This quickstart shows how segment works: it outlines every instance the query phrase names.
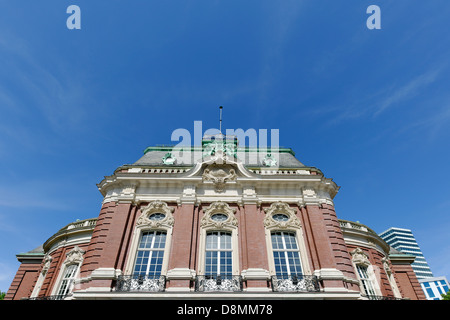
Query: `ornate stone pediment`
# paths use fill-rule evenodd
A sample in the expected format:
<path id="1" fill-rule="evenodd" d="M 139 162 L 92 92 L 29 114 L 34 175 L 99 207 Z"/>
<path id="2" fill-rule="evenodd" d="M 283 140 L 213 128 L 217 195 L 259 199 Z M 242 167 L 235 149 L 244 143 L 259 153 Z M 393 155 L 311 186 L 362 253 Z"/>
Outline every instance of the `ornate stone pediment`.
<path id="1" fill-rule="evenodd" d="M 202 228 L 220 229 L 224 229 L 236 228 L 238 225 L 238 221 L 234 214 L 236 210 L 229 207 L 227 203 L 220 201 L 211 203 L 209 207 L 204 210 L 204 215 L 201 220 L 200 224 Z M 214 215 L 223 215 L 227 217 L 219 220 L 214 219 Z"/>
<path id="2" fill-rule="evenodd" d="M 165 202 L 157 200 L 150 203 L 142 210 L 142 213 L 137 220 L 136 225 L 138 227 L 144 227 L 155 228 L 163 226 L 166 227 L 172 227 L 174 223 L 174 219 L 172 213 L 175 209 L 170 207 Z"/>
<path id="3" fill-rule="evenodd" d="M 81 264 L 83 260 L 83 255 L 86 252 L 77 246 L 76 245 L 73 249 L 66 254 L 66 259 L 64 263 L 67 264 Z"/>
<path id="4" fill-rule="evenodd" d="M 271 204 L 269 208 L 264 209 L 266 216 L 264 220 L 264 224 L 266 228 L 271 229 L 283 229 L 300 228 L 301 226 L 300 220 L 298 218 L 295 214 L 296 210 L 290 207 L 288 203 L 280 202 L 276 202 Z"/>
<path id="5" fill-rule="evenodd" d="M 360 248 L 356 248 L 351 252 L 352 258 L 353 263 L 356 265 L 360 265 L 369 266 L 370 264 L 369 258 L 367 254 L 361 249 Z"/>
<path id="6" fill-rule="evenodd" d="M 204 170 L 202 177 L 204 181 L 210 181 L 214 184 L 216 192 L 221 192 L 225 189 L 225 184 L 230 181 L 236 181 L 237 175 L 235 169 L 230 165 L 211 164 L 207 166 Z"/>

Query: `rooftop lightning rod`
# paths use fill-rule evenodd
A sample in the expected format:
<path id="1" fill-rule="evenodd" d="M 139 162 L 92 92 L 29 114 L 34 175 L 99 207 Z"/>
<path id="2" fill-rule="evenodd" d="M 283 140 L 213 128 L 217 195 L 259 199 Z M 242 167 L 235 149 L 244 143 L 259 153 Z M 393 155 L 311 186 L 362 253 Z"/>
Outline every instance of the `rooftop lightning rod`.
<path id="1" fill-rule="evenodd" d="M 223 107 L 221 106 L 219 107 L 220 111 L 220 119 L 219 130 L 221 134 L 222 132 L 222 128 L 221 130 L 222 126 L 222 111 Z"/>

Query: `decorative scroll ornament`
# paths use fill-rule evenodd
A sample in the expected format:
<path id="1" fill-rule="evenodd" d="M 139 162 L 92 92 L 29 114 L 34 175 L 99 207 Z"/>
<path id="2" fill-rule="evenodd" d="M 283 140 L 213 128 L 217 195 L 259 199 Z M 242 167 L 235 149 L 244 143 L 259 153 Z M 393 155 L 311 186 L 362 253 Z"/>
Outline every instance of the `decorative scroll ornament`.
<path id="1" fill-rule="evenodd" d="M 360 248 L 356 248 L 351 252 L 353 264 L 358 265 L 369 266 L 370 264 L 369 258 L 367 254 L 361 249 Z"/>
<path id="2" fill-rule="evenodd" d="M 76 245 L 73 249 L 66 254 L 66 259 L 64 263 L 67 264 L 81 264 L 83 261 L 83 255 L 86 252 L 77 246 Z"/>
<path id="3" fill-rule="evenodd" d="M 54 259 L 48 254 L 46 254 L 43 261 L 43 266 L 42 271 L 41 271 L 43 275 L 45 275 L 50 267 L 51 261 Z"/>
<path id="4" fill-rule="evenodd" d="M 263 165 L 269 167 L 273 167 L 277 166 L 277 161 L 271 154 L 267 154 L 265 158 L 262 161 Z"/>
<path id="5" fill-rule="evenodd" d="M 203 175 L 203 181 L 212 181 L 215 186 L 215 190 L 218 192 L 222 192 L 225 186 L 226 182 L 233 181 L 237 180 L 237 175 L 235 171 L 232 166 L 228 165 L 222 165 L 212 164 L 205 168 Z"/>
<path id="6" fill-rule="evenodd" d="M 171 228 L 174 223 L 174 219 L 172 213 L 175 209 L 168 206 L 167 203 L 158 200 L 150 203 L 142 210 L 142 213 L 137 220 L 136 225 L 138 227 L 144 227 L 155 228 L 163 226 Z M 152 219 L 152 216 L 158 214 L 158 219 Z"/>
<path id="7" fill-rule="evenodd" d="M 170 153 L 166 153 L 162 160 L 163 164 L 167 165 L 171 165 L 175 164 L 176 161 L 176 157 L 169 152 Z"/>
<path id="8" fill-rule="evenodd" d="M 382 258 L 382 260 L 383 266 L 387 274 L 390 275 L 392 273 L 389 263 L 389 259 L 386 257 Z"/>
<path id="9" fill-rule="evenodd" d="M 201 220 L 201 227 L 205 228 L 214 229 L 235 229 L 238 225 L 238 220 L 234 215 L 235 209 L 230 208 L 228 204 L 222 201 L 218 201 L 213 203 L 204 211 L 204 215 Z M 213 216 L 217 214 L 221 214 L 227 216 L 226 220 L 216 221 L 218 220 L 213 220 Z"/>
<path id="10" fill-rule="evenodd" d="M 296 210 L 291 208 L 287 203 L 280 202 L 276 202 L 271 204 L 269 208 L 264 209 L 266 216 L 264 219 L 264 224 L 266 228 L 271 229 L 282 229 L 301 228 L 301 222 L 295 214 Z M 285 219 L 276 219 L 277 216 L 285 216 Z"/>

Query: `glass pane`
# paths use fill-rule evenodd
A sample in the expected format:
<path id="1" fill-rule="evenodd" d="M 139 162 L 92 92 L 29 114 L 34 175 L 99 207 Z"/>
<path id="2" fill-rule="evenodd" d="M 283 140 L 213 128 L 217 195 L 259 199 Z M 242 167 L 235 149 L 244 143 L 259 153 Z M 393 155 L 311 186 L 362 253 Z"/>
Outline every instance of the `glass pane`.
<path id="1" fill-rule="evenodd" d="M 228 218 L 228 216 L 224 214 L 215 214 L 211 216 L 211 220 L 219 222 L 220 221 L 226 221 Z"/>
<path id="2" fill-rule="evenodd" d="M 134 276 L 143 276 L 147 275 L 152 276 L 159 276 L 161 272 L 162 268 L 166 238 L 166 233 L 162 231 L 150 231 L 142 234 L 141 239 L 136 257 L 135 265 L 133 273 Z"/>

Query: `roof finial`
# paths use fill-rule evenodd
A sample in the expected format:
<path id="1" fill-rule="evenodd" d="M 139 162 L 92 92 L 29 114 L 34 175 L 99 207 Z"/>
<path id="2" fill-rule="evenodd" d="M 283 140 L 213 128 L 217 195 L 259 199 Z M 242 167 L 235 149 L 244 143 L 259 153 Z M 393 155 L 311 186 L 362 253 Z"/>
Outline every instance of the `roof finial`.
<path id="1" fill-rule="evenodd" d="M 220 117 L 219 130 L 221 134 L 222 132 L 222 111 L 223 107 L 221 106 L 219 107 L 220 111 Z"/>

